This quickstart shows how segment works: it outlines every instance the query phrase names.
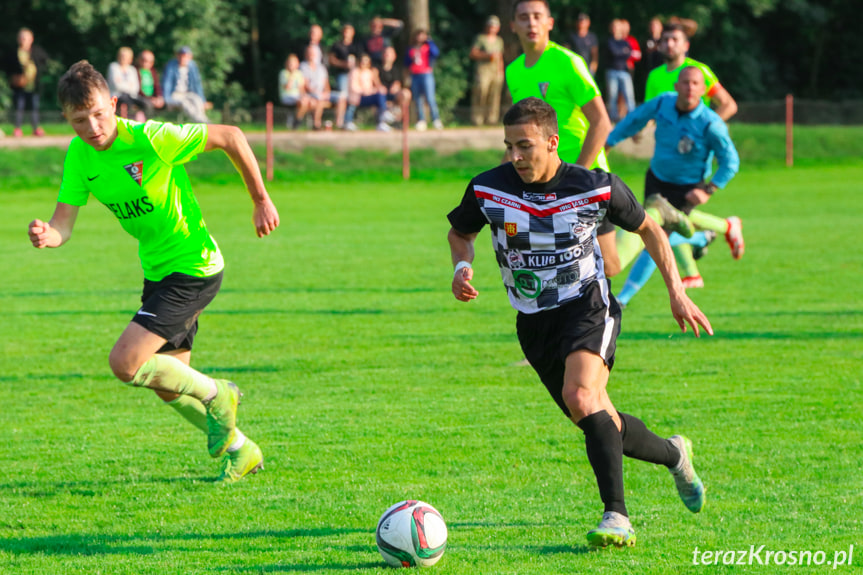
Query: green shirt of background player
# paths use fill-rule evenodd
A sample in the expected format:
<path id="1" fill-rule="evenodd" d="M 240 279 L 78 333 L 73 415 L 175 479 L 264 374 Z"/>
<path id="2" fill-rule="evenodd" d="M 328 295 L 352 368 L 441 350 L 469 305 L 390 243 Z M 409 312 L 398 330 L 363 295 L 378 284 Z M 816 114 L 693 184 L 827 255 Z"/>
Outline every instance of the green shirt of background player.
<path id="1" fill-rule="evenodd" d="M 54 214 L 48 223 L 37 219 L 29 224 L 29 236 L 34 248 L 58 248 L 70 239 L 79 209 L 91 193 L 115 215 L 124 229 L 139 241 L 139 252 L 145 277 L 143 303 L 110 352 L 109 365 L 117 378 L 130 385 L 152 389 L 208 437 L 208 451 L 213 458 L 228 454 L 220 481 L 232 482 L 263 466 L 262 451 L 236 427 L 236 411 L 240 394 L 234 383 L 213 379 L 190 367 L 192 341 L 197 328 L 197 317 L 216 294 L 221 283 L 222 257 L 204 223 L 183 164 L 193 159 L 197 153 L 218 149 L 225 151 L 241 174 L 254 204 L 253 219 L 258 237 L 269 235 L 279 224 L 278 213 L 265 189 L 255 157 L 240 129 L 230 126 L 193 124 L 181 126 L 152 122 L 142 124 L 116 118 L 117 98 L 111 98 L 105 78 L 86 61 L 75 63 L 59 81 L 58 96 L 64 115 L 78 136 L 71 142 L 64 167 L 63 181 Z"/>
<path id="2" fill-rule="evenodd" d="M 652 70 L 648 76 L 645 94 L 645 102 L 664 93 L 675 91 L 675 85 L 682 70 L 690 65 L 699 68 L 704 75 L 706 91 L 703 99 L 725 122 L 737 113 L 737 105 L 735 100 L 719 82 L 715 74 L 707 65 L 687 57 L 690 46 L 690 42 L 683 25 L 679 23 L 670 23 L 665 25 L 660 43 L 660 50 L 665 60 L 665 64 Z"/>
<path id="3" fill-rule="evenodd" d="M 529 97 L 540 98 L 550 105 L 557 113 L 560 138 L 559 156 L 565 161 L 589 168 L 598 167 L 608 171 L 609 167 L 603 149 L 604 142 L 611 130 L 611 124 L 601 94 L 583 58 L 551 41 L 549 36 L 554 24 L 547 0 L 520 0 L 514 4 L 511 28 L 518 37 L 524 53 L 506 68 L 506 81 L 515 103 Z"/>

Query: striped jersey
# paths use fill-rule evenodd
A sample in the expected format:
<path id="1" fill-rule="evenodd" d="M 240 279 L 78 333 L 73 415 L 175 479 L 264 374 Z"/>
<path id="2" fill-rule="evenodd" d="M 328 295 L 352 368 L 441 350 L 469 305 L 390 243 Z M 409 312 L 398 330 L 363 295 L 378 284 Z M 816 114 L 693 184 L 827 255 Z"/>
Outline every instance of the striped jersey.
<path id="1" fill-rule="evenodd" d="M 478 233 L 486 224 L 490 225 L 493 246 L 503 281 L 512 306 L 518 311 L 529 314 L 553 308 L 580 297 L 592 282 L 605 282 L 602 255 L 596 239 L 596 228 L 605 216 L 613 223 L 628 231 L 634 231 L 643 223 L 645 212 L 630 190 L 617 176 L 599 169 L 589 170 L 577 165 L 564 162 L 550 181 L 539 184 L 525 184 L 509 162 L 476 176 L 469 183 L 459 206 L 449 213 L 448 218 L 453 228 L 463 234 Z"/>

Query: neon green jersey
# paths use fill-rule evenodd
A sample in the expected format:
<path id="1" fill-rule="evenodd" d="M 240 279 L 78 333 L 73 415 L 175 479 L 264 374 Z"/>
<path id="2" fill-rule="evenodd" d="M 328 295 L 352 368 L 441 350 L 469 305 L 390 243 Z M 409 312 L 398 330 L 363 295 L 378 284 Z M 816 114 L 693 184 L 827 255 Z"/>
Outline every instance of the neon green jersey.
<path id="1" fill-rule="evenodd" d="M 549 104 L 557 114 L 560 137 L 559 155 L 565 162 L 576 163 L 590 124 L 580 108 L 601 94 L 583 58 L 571 51 L 553 42 L 549 41 L 545 50 L 537 62 L 531 68 L 525 67 L 525 54 L 521 55 L 506 68 L 506 81 L 514 103 L 530 97 L 537 97 Z M 601 150 L 592 166 L 609 170 L 604 150 Z"/>
<path id="2" fill-rule="evenodd" d="M 144 124 L 118 118 L 118 135 L 108 150 L 98 151 L 76 136 L 70 144 L 65 161 L 62 182 L 57 202 L 80 206 L 86 205 L 90 192 L 116 216 L 124 230 L 139 241 L 139 255 L 146 280 L 158 281 L 172 273 L 182 273 L 198 277 L 206 277 L 221 271 L 224 264 L 218 246 L 207 230 L 183 164 L 194 159 L 197 154 L 204 151 L 208 134 L 206 124 L 177 125 L 150 121 Z"/>
<path id="3" fill-rule="evenodd" d="M 664 64 L 657 67 L 649 73 L 646 85 L 645 97 L 645 101 L 652 99 L 664 93 L 671 92 L 675 92 L 675 85 L 680 73 L 685 67 L 694 66 L 701 70 L 705 79 L 705 95 L 701 98 L 709 107 L 712 96 L 714 96 L 720 85 L 716 76 L 710 68 L 706 65 L 690 58 L 685 58 L 683 64 L 673 70 L 668 70 L 668 65 Z"/>

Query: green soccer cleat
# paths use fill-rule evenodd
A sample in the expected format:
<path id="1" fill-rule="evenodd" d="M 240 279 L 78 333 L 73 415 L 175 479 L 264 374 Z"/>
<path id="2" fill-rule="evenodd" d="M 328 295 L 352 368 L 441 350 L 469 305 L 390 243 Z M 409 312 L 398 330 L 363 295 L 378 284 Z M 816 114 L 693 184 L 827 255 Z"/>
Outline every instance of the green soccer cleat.
<path id="1" fill-rule="evenodd" d="M 652 194 L 645 199 L 644 205 L 645 209 L 655 209 L 659 214 L 662 220 L 661 226 L 668 232 L 676 232 L 685 238 L 691 238 L 695 232 L 694 226 L 686 214 L 672 206 L 665 197 L 660 194 Z"/>
<path id="2" fill-rule="evenodd" d="M 238 481 L 249 474 L 255 474 L 264 467 L 262 451 L 257 444 L 247 438 L 242 446 L 236 451 L 227 453 L 225 458 L 223 471 L 216 481 L 222 484 L 230 484 Z"/>
<path id="3" fill-rule="evenodd" d="M 587 533 L 588 544 L 592 547 L 603 548 L 613 545 L 617 547 L 631 547 L 635 545 L 636 541 L 636 537 L 634 531 L 628 518 L 620 513 L 609 511 L 604 513 L 602 519 L 596 528 Z"/>
<path id="4" fill-rule="evenodd" d="M 228 447 L 236 440 L 236 416 L 241 394 L 237 386 L 229 380 L 215 380 L 217 388 L 217 395 L 205 405 L 208 429 L 208 449 L 211 457 L 217 458 L 224 454 Z"/>
<path id="5" fill-rule="evenodd" d="M 694 513 L 700 512 L 705 502 L 705 487 L 696 473 L 692 464 L 692 441 L 683 436 L 675 435 L 669 439 L 681 453 L 681 460 L 676 466 L 669 469 L 674 478 L 679 495 L 688 510 Z"/>

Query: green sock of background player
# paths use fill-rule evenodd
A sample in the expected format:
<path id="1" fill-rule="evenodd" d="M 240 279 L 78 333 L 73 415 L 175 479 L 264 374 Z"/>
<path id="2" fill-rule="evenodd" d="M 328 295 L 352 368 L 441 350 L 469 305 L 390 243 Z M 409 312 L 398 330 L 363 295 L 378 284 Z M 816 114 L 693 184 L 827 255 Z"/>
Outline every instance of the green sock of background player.
<path id="1" fill-rule="evenodd" d="M 625 269 L 641 252 L 644 248 L 644 244 L 638 234 L 626 232 L 625 230 L 619 229 L 615 238 L 621 269 Z M 648 215 L 662 227 L 665 222 L 658 209 L 652 207 L 645 209 L 645 213 Z"/>
<path id="2" fill-rule="evenodd" d="M 700 274 L 697 265 L 693 256 L 692 245 L 687 243 L 684 243 L 671 247 L 679 268 L 681 277 L 698 277 Z"/>
<path id="3" fill-rule="evenodd" d="M 697 229 L 714 231 L 718 234 L 723 235 L 728 231 L 728 222 L 726 219 L 698 210 L 692 210 L 689 216 L 690 221 L 694 224 Z"/>

